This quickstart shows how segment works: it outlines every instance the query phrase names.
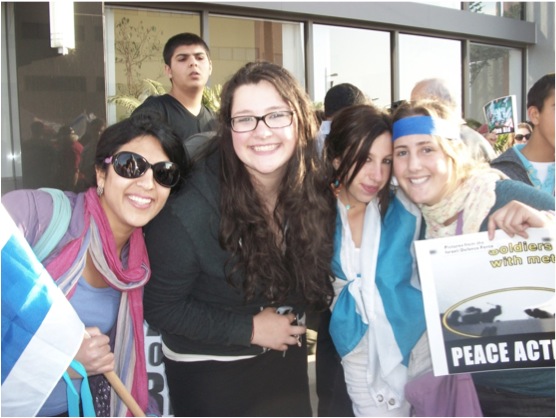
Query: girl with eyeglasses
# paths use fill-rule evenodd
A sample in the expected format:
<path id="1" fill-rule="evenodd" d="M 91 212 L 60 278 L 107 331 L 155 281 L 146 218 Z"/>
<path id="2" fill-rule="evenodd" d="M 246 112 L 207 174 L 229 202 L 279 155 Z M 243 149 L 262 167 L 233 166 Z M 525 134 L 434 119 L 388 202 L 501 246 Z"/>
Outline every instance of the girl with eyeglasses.
<path id="1" fill-rule="evenodd" d="M 510 235 L 526 236 L 526 229 L 530 226 L 553 226 L 553 216 L 547 216 L 541 211 L 555 211 L 554 197 L 521 182 L 510 180 L 501 172 L 471 159 L 459 137 L 458 124 L 445 106 L 437 102 L 425 101 L 401 105 L 393 115 L 393 170 L 400 187 L 405 193 L 420 209 L 423 215 L 424 227 L 422 237 L 426 239 L 452 236 L 489 230 L 492 237 L 494 223 L 499 224 Z M 554 369 L 530 369 L 472 373 L 483 416 L 552 416 L 554 409 Z M 419 406 L 434 407 L 423 416 L 446 416 L 445 411 L 437 408 L 445 407 L 448 401 L 444 399 L 446 386 L 441 379 L 434 379 L 431 371 L 427 371 L 428 345 L 425 334 L 413 351 L 408 371 L 414 376 L 418 370 L 421 374 L 407 385 L 406 391 Z"/>
<path id="2" fill-rule="evenodd" d="M 145 316 L 147 321 L 161 331 L 165 368 L 171 402 L 175 416 L 311 416 L 304 317 L 307 309 L 325 309 L 334 293 L 329 279 L 334 219 L 333 197 L 329 194 L 315 144 L 317 125 L 309 98 L 292 75 L 280 66 L 266 62 L 253 62 L 239 69 L 225 85 L 222 92 L 219 131 L 203 157 L 197 163 L 187 184 L 146 229 L 146 239 L 154 275 L 145 290 Z"/>
<path id="3" fill-rule="evenodd" d="M 2 202 L 33 248 L 36 254 L 68 299 L 85 325 L 90 338 L 85 338 L 75 358 L 84 366 L 97 399 L 95 406 L 97 416 L 126 416 L 127 408 L 115 393 L 111 393 L 103 373 L 115 371 L 144 412 L 148 405 L 148 387 L 145 358 L 142 293 L 151 273 L 142 228 L 159 213 L 171 193 L 179 188 L 187 173 L 187 159 L 183 147 L 171 129 L 156 118 L 144 114 L 118 122 L 104 130 L 98 142 L 95 159 L 96 174 L 93 186 L 81 193 L 65 192 L 53 189 L 21 190 L 11 192 L 2 197 Z M 61 379 L 37 415 L 52 416 L 67 414 L 68 406 L 65 382 Z M 70 371 L 73 382 L 78 391 L 82 381 Z"/>

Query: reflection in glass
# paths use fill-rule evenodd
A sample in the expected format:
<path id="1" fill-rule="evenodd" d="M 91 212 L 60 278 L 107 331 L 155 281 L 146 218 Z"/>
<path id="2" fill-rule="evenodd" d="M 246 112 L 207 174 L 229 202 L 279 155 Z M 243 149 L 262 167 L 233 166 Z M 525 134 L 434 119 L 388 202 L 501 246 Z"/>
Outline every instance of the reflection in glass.
<path id="1" fill-rule="evenodd" d="M 399 39 L 400 63 L 400 99 L 409 99 L 414 85 L 421 80 L 431 78 L 442 78 L 448 83 L 456 96 L 458 103 L 461 103 L 461 88 L 462 80 L 461 57 L 461 42 L 459 41 L 437 38 L 409 35 L 400 35 Z"/>
<path id="2" fill-rule="evenodd" d="M 516 95 L 519 119 L 523 107 L 521 91 L 521 51 L 517 49 L 478 44 L 472 43 L 470 49 L 470 64 L 469 68 L 470 96 L 470 111 L 468 116 L 483 123 L 485 122 L 485 118 L 483 114 L 483 106 L 488 102 L 496 98 L 508 95 Z"/>
<path id="3" fill-rule="evenodd" d="M 480 1 L 478 2 L 470 2 L 468 6 L 469 11 L 473 12 L 478 13 L 486 14 L 496 16 L 501 16 L 520 20 L 524 18 L 523 2 L 486 2 Z"/>
<path id="4" fill-rule="evenodd" d="M 322 25 L 314 25 L 313 29 L 314 43 L 314 84 L 313 89 L 315 102 L 323 102 L 326 92 L 331 86 L 342 83 L 350 83 L 356 86 L 364 92 L 374 104 L 383 107 L 390 105 L 391 101 L 390 36 L 388 32 Z"/>
<path id="5" fill-rule="evenodd" d="M 13 7 L 15 42 L 15 62 L 10 62 L 14 67 L 17 76 L 11 80 L 17 80 L 17 103 L 6 96 L 6 106 L 18 105 L 19 126 L 15 128 L 6 136 L 2 135 L 2 194 L 13 188 L 62 187 L 54 181 L 55 173 L 64 171 L 53 157 L 59 129 L 65 125 L 71 126 L 78 135 L 82 135 L 89 119 L 95 117 L 105 117 L 105 90 L 98 85 L 104 86 L 104 66 L 102 37 L 95 36 L 103 27 L 102 4 L 91 2 L 74 2 L 75 48 L 68 50 L 68 55 L 60 55 L 57 48 L 52 48 L 50 42 L 49 2 L 14 2 Z M 9 126 L 9 122 L 3 116 L 3 125 Z M 3 66 L 3 77 L 8 76 Z"/>
<path id="6" fill-rule="evenodd" d="M 209 20 L 210 45 L 213 62 L 213 71 L 211 79 L 213 84 L 223 84 L 241 67 L 248 62 L 256 60 L 265 60 L 281 65 L 292 73 L 302 85 L 305 85 L 305 69 L 302 24 L 278 21 L 246 18 L 229 17 L 210 15 Z"/>

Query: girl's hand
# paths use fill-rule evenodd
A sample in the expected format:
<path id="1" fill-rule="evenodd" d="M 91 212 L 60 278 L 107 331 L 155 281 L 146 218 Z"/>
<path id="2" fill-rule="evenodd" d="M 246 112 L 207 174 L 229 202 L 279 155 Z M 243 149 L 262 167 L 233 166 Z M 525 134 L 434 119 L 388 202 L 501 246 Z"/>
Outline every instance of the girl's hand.
<path id="1" fill-rule="evenodd" d="M 267 307 L 253 317 L 253 331 L 252 344 L 271 349 L 281 351 L 286 351 L 289 345 L 299 345 L 299 336 L 306 333 L 306 326 L 291 325 L 295 321 L 295 316 L 292 312 L 284 315 L 277 314 L 275 308 Z"/>
<path id="2" fill-rule="evenodd" d="M 540 211 L 518 201 L 511 201 L 503 207 L 499 209 L 489 217 L 488 226 L 488 236 L 490 240 L 494 239 L 495 229 L 501 229 L 511 237 L 517 235 L 528 239 L 527 229 L 531 227 L 547 227 L 553 224 L 554 216 L 545 211 Z"/>
<path id="3" fill-rule="evenodd" d="M 88 375 L 94 375 L 113 371 L 115 366 L 115 359 L 109 344 L 109 337 L 101 333 L 97 327 L 90 327 L 85 329 L 86 333 L 91 337 L 85 337 L 75 357 L 85 368 Z M 70 377 L 79 377 L 70 367 Z"/>

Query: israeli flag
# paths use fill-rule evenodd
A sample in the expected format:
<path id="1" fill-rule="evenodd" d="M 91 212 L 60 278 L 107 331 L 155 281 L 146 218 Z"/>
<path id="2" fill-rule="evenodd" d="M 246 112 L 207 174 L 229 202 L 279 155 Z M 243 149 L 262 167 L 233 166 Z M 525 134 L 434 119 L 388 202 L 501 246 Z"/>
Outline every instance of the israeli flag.
<path id="1" fill-rule="evenodd" d="M 84 336 L 84 326 L 77 314 L 38 259 L 4 207 L 0 204 L 1 292 L 1 306 L 2 318 L 1 327 L 1 416 L 35 416 L 48 397 L 76 354 Z"/>

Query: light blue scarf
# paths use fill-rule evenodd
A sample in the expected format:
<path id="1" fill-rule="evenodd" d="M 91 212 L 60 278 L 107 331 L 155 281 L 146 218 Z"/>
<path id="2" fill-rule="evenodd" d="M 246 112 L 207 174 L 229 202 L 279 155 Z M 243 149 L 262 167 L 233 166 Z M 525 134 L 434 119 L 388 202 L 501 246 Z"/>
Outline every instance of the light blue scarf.
<path id="1" fill-rule="evenodd" d="M 389 386 L 397 397 L 403 397 L 403 389 L 410 352 L 426 329 L 422 297 L 419 287 L 413 248 L 413 242 L 419 234 L 421 218 L 419 211 L 399 189 L 392 199 L 383 222 L 376 201 L 370 202 L 366 207 L 361 248 L 361 277 L 355 274 L 350 262 L 353 246 L 345 208 L 340 204 L 336 223 L 335 246 L 332 268 L 335 277 L 334 286 L 336 294 L 332 307 L 330 333 L 339 354 L 344 357 L 350 353 L 363 338 L 368 338 L 369 347 L 368 360 L 368 382 L 370 388 Z"/>

